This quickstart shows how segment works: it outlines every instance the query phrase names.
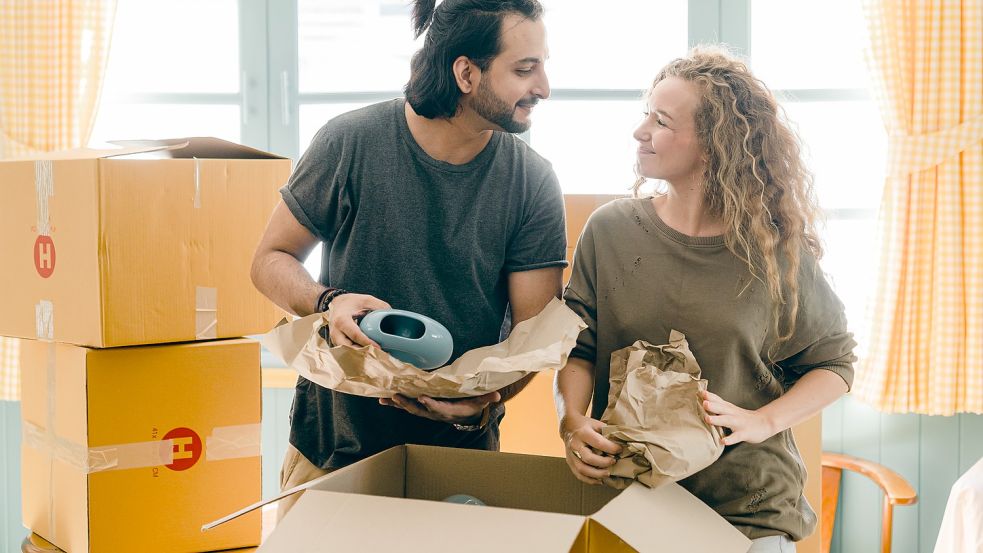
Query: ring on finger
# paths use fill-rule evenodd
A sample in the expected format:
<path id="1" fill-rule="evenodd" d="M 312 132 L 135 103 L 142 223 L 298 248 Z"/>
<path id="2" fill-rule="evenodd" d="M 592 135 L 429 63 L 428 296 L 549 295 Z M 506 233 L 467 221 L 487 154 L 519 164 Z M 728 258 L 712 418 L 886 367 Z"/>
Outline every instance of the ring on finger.
<path id="1" fill-rule="evenodd" d="M 572 452 L 573 455 L 580 460 L 583 461 L 582 455 L 578 449 L 573 449 Z"/>

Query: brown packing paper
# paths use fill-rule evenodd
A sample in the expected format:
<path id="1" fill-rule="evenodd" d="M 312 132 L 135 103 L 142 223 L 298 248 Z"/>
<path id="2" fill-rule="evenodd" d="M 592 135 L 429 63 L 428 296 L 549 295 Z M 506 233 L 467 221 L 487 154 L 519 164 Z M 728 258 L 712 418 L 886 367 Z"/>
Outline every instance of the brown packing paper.
<path id="1" fill-rule="evenodd" d="M 528 374 L 563 367 L 580 331 L 586 327 L 582 320 L 560 300 L 554 298 L 539 315 L 518 324 L 507 339 L 501 343 L 468 351 L 453 363 L 429 372 L 400 361 L 375 347 L 331 346 L 317 331 L 326 324 L 326 317 L 319 313 L 279 325 L 260 339 L 265 346 L 306 379 L 326 388 L 359 396 L 389 398 L 398 393 L 413 398 L 423 395 L 445 398 L 471 397 L 495 391 L 514 383 Z"/>
<path id="2" fill-rule="evenodd" d="M 667 345 L 655 346 L 641 340 L 612 354 L 610 370 L 611 384 L 607 408 L 600 419 L 607 425 L 601 429 L 601 434 L 624 447 L 605 484 L 620 489 L 637 480 L 651 488 L 670 481 L 674 482 L 691 475 L 708 466 L 723 453 L 720 430 L 706 423 L 700 392 L 707 389 L 707 381 L 700 378 L 701 370 L 682 333 L 672 330 Z"/>

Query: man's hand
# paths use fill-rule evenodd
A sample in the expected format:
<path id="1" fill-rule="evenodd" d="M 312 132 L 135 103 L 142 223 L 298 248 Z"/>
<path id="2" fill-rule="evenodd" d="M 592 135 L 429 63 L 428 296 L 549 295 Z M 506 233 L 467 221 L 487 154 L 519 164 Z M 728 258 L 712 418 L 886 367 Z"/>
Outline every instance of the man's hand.
<path id="1" fill-rule="evenodd" d="M 726 446 L 733 445 L 741 442 L 760 443 L 777 433 L 770 419 L 765 415 L 758 411 L 744 409 L 724 400 L 720 396 L 708 391 L 703 391 L 703 406 L 709 415 L 705 419 L 708 424 L 729 429 L 731 433 L 721 438 L 721 443 Z"/>
<path id="2" fill-rule="evenodd" d="M 566 448 L 566 461 L 575 477 L 588 484 L 599 484 L 603 478 L 610 476 L 609 468 L 615 464 L 616 460 L 613 456 L 621 452 L 622 447 L 599 433 L 603 422 L 581 415 L 577 415 L 565 418 L 561 423 L 561 436 Z M 612 456 L 600 454 L 596 452 L 606 453 Z"/>
<path id="3" fill-rule="evenodd" d="M 372 296 L 352 293 L 346 293 L 336 297 L 330 302 L 327 317 L 329 328 L 329 339 L 334 346 L 346 345 L 355 347 L 369 345 L 379 347 L 379 345 L 367 337 L 361 330 L 355 321 L 370 311 L 391 308 L 389 304 Z"/>
<path id="4" fill-rule="evenodd" d="M 486 406 L 501 400 L 501 395 L 497 391 L 470 398 L 441 400 L 425 396 L 421 396 L 415 400 L 399 394 L 394 395 L 391 399 L 383 398 L 378 399 L 380 404 L 400 408 L 412 414 L 440 422 L 462 424 L 473 424 L 479 421 Z"/>

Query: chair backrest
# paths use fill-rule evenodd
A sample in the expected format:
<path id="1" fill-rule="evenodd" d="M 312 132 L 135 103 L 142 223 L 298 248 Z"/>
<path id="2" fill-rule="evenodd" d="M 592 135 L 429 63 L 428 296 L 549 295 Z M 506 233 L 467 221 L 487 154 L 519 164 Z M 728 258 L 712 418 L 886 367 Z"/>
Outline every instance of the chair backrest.
<path id="1" fill-rule="evenodd" d="M 911 486 L 903 477 L 892 470 L 877 463 L 852 456 L 837 453 L 823 452 L 822 457 L 822 519 L 821 536 L 823 553 L 829 553 L 832 540 L 833 528 L 843 470 L 851 470 L 869 478 L 880 487 L 884 494 L 882 506 L 881 553 L 891 552 L 891 545 L 894 505 L 910 505 L 917 502 L 917 494 Z"/>

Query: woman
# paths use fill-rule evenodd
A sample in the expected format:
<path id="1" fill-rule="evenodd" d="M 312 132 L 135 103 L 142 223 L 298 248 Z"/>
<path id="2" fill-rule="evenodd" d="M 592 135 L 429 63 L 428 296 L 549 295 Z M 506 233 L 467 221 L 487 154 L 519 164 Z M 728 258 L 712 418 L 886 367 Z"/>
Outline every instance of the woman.
<path id="1" fill-rule="evenodd" d="M 724 428 L 724 453 L 713 465 L 679 482 L 753 540 L 752 551 L 794 551 L 794 543 L 813 532 L 817 518 L 802 494 L 805 470 L 789 430 L 847 392 L 852 381 L 855 342 L 847 331 L 843 308 L 816 265 L 822 251 L 813 228 L 818 211 L 795 136 L 781 119 L 775 99 L 741 62 L 717 48 L 697 48 L 684 58 L 673 61 L 657 75 L 647 95 L 645 118 L 633 135 L 639 143 L 635 196 L 611 202 L 592 214 L 579 241 L 565 300 L 588 323 L 565 369 L 557 374 L 556 397 L 568 464 L 578 479 L 595 484 L 606 475 L 620 446 L 599 434 L 609 391 L 609 355 L 639 339 L 655 344 L 667 343 L 671 328 L 684 333 L 710 387 L 702 399 L 710 423 Z M 653 197 L 639 197 L 639 188 L 646 178 L 663 180 L 667 187 Z M 590 416 L 584 415 L 593 396 Z"/>

